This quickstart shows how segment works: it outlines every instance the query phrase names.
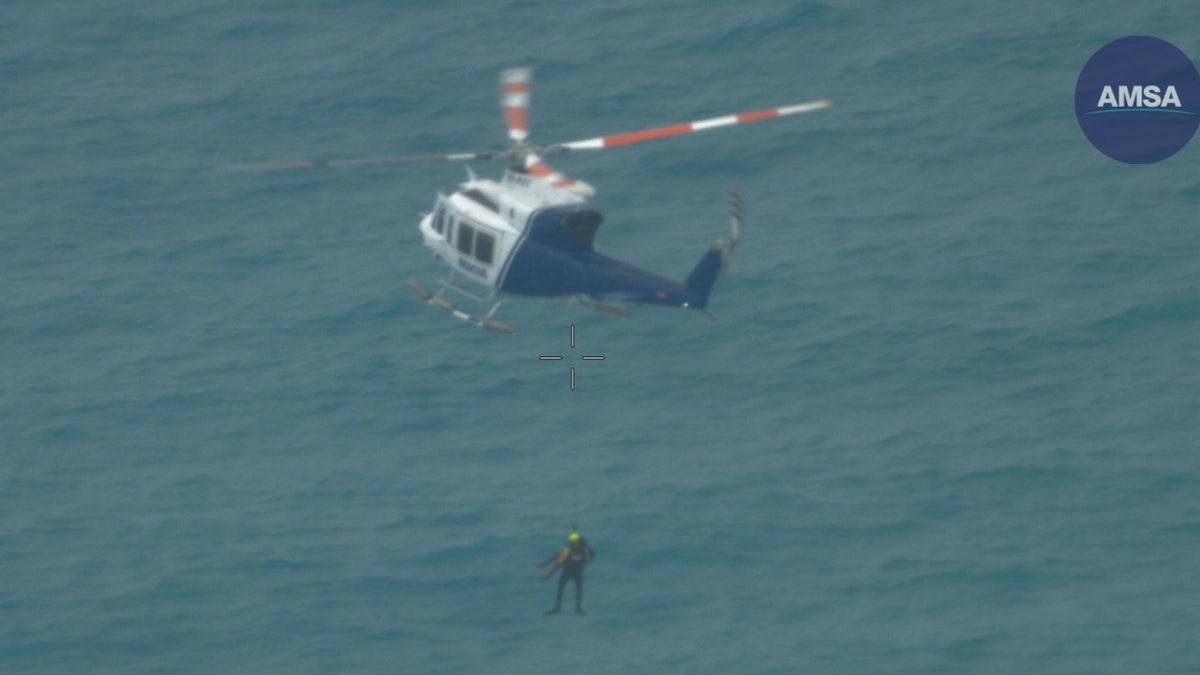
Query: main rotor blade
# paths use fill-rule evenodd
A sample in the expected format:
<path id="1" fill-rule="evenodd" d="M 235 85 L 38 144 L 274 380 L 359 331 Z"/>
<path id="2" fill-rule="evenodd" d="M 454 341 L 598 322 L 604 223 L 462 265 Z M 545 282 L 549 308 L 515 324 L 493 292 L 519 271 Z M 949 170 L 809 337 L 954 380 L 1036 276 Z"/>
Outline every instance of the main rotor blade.
<path id="1" fill-rule="evenodd" d="M 537 153 L 531 152 L 525 155 L 524 164 L 527 173 L 556 188 L 567 190 L 571 191 L 586 198 L 592 198 L 595 194 L 594 188 L 585 182 L 566 176 L 547 163 Z"/>
<path id="2" fill-rule="evenodd" d="M 810 102 L 719 117 L 623 133 L 553 145 L 543 149 L 546 154 L 570 150 L 599 149 L 630 144 L 726 126 L 759 121 L 789 115 L 809 112 L 830 107 L 832 103 L 828 99 Z"/>
<path id="3" fill-rule="evenodd" d="M 364 158 L 340 159 L 314 159 L 244 164 L 226 166 L 224 170 L 234 172 L 274 171 L 326 168 L 351 168 L 391 164 L 448 161 L 468 161 L 496 159 L 510 155 L 509 151 L 493 151 L 480 153 L 461 153 L 426 155 L 396 156 L 387 156 Z"/>
<path id="4" fill-rule="evenodd" d="M 556 187 L 565 187 L 571 184 L 574 180 L 562 174 L 544 161 L 541 157 L 534 153 L 529 153 L 524 160 L 524 165 L 528 173 Z"/>
<path id="5" fill-rule="evenodd" d="M 527 139 L 529 131 L 528 111 L 530 103 L 531 81 L 531 68 L 510 68 L 502 71 L 500 80 L 501 96 L 501 103 L 508 129 L 509 141 L 520 146 Z"/>

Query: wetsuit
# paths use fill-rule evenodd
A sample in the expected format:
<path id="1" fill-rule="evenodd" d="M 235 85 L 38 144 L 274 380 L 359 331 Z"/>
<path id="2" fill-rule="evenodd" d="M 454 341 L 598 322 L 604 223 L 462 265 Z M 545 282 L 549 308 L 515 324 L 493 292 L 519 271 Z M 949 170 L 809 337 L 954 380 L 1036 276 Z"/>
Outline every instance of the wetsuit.
<path id="1" fill-rule="evenodd" d="M 582 613 L 582 596 L 583 574 L 584 569 L 591 559 L 591 552 L 585 541 L 581 540 L 571 544 L 560 553 L 557 560 L 562 565 L 562 571 L 559 578 L 557 588 L 556 605 L 553 611 L 557 611 L 560 607 L 564 588 L 568 580 L 575 580 L 575 606 L 577 612 Z"/>

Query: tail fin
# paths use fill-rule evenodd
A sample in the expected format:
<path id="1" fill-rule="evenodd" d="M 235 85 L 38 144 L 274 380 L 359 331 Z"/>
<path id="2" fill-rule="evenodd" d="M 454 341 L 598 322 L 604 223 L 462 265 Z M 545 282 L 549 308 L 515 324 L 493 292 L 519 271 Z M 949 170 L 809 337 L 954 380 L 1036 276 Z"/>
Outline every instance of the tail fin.
<path id="1" fill-rule="evenodd" d="M 691 303 L 692 308 L 702 309 L 706 307 L 711 292 L 721 271 L 723 259 L 722 250 L 718 243 L 708 250 L 684 282 L 686 289 L 696 297 Z"/>
<path id="2" fill-rule="evenodd" d="M 699 309 L 705 308 L 710 294 L 716 282 L 726 266 L 729 257 L 740 242 L 740 237 L 743 203 L 740 191 L 735 188 L 731 191 L 731 237 L 729 242 L 717 240 L 688 276 L 685 282 L 686 289 L 697 296 L 692 306 Z"/>

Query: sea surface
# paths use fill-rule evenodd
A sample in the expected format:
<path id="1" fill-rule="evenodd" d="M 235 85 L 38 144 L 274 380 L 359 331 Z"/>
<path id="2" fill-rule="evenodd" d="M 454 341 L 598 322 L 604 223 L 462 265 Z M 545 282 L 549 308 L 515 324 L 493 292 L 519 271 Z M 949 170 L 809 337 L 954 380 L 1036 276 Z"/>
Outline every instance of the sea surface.
<path id="1" fill-rule="evenodd" d="M 1074 82 L 1091 54 L 1115 37 L 1149 33 L 1200 57 L 1200 4 L 1175 0 L 1010 3 L 620 0 L 579 3 L 520 0 L 486 2 L 261 0 L 8 0 L 0 6 L 0 673 L 973 673 L 1198 673 L 1200 657 L 1200 139 L 1163 163 L 1133 167 L 1110 160 L 1086 142 L 1073 113 Z M 452 163 L 268 172 L 227 171 L 240 163 L 503 149 L 496 75 L 511 65 L 533 66 L 532 140 L 543 145 L 824 97 L 832 110 L 598 152 L 555 156 L 554 166 L 597 186 L 601 252 L 680 280 L 727 227 L 728 189 L 738 185 L 747 200 L 743 244 L 704 313 L 640 306 L 624 321 L 554 299 L 509 299 L 497 315 L 520 329 L 514 337 L 477 329 L 421 303 L 405 283 L 442 274 L 415 229 L 439 189 L 465 179 L 467 166 Z M 558 549 L 575 524 L 598 553 L 585 582 L 587 616 L 543 616 L 554 595 L 532 564 Z M 499 176 L 501 163 L 471 164 L 478 176 Z"/>

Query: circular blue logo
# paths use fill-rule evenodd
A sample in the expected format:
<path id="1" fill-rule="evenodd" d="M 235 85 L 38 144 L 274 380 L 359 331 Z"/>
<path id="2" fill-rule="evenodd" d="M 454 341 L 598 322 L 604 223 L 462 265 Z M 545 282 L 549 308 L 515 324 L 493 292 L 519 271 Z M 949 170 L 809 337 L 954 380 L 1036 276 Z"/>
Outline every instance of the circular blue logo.
<path id="1" fill-rule="evenodd" d="M 1131 164 L 1149 164 L 1169 158 L 1186 145 L 1200 126 L 1200 74 L 1190 59 L 1171 43 L 1151 36 L 1129 36 L 1112 41 L 1100 49 L 1088 60 L 1078 79 L 1075 92 L 1075 109 L 1082 132 L 1096 148 L 1112 159 Z"/>

